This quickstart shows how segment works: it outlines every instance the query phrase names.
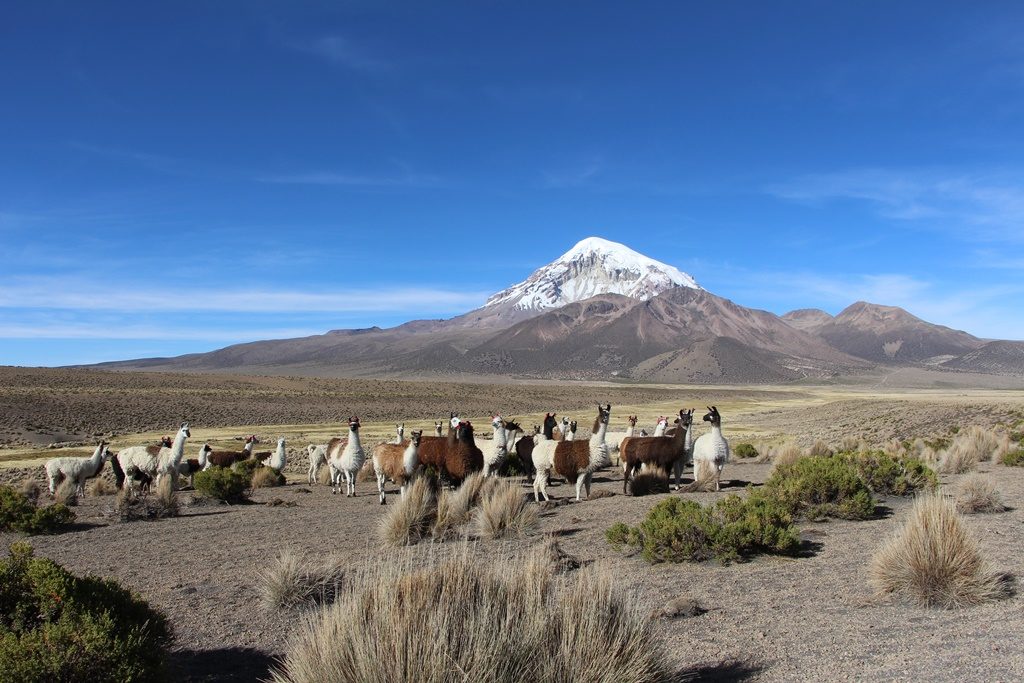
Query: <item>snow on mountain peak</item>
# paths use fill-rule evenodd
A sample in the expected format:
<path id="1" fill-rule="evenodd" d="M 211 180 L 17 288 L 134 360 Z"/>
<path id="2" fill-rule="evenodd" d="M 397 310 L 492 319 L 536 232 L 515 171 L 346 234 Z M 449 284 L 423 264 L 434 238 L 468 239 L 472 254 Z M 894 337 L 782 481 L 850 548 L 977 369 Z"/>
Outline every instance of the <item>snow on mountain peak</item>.
<path id="1" fill-rule="evenodd" d="M 488 299 L 486 307 L 511 302 L 516 309 L 531 310 L 554 308 L 605 293 L 614 293 L 645 300 L 665 290 L 679 286 L 701 289 L 691 276 L 673 267 L 645 256 L 622 244 L 596 237 L 589 237 L 582 240 L 555 261 L 537 270 L 526 280 L 496 294 Z"/>

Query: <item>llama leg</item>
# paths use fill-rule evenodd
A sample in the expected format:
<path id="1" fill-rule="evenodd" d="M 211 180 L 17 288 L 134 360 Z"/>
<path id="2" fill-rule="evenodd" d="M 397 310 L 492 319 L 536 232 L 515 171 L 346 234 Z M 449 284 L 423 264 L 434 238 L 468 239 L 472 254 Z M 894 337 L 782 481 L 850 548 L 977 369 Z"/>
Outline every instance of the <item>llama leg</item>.
<path id="1" fill-rule="evenodd" d="M 383 473 L 377 475 L 377 479 L 380 501 L 381 506 L 386 504 L 385 497 L 384 483 L 385 477 Z"/>
<path id="2" fill-rule="evenodd" d="M 584 485 L 587 499 L 589 499 L 591 490 L 592 473 L 588 472 L 585 478 Z"/>
<path id="3" fill-rule="evenodd" d="M 679 491 L 683 467 L 683 459 L 681 458 L 676 460 L 673 464 L 673 470 L 675 477 L 675 490 Z"/>
<path id="4" fill-rule="evenodd" d="M 533 485 L 535 497 L 535 502 L 540 502 L 539 492 L 540 488 L 540 472 L 538 471 L 534 477 L 534 483 Z"/>

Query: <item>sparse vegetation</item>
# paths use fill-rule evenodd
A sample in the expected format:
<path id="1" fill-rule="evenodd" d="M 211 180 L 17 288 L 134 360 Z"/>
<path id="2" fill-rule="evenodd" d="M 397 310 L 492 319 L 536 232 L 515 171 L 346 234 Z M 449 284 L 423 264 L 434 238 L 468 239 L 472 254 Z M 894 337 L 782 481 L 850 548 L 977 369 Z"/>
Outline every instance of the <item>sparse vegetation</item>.
<path id="1" fill-rule="evenodd" d="M 538 507 L 529 503 L 518 485 L 504 481 L 492 488 L 476 510 L 474 521 L 477 535 L 482 538 L 494 539 L 515 536 L 523 536 L 535 531 L 538 525 Z"/>
<path id="2" fill-rule="evenodd" d="M 78 506 L 78 497 L 75 482 L 70 479 L 64 479 L 57 487 L 54 495 L 54 499 L 57 504 L 61 504 L 70 507 Z"/>
<path id="3" fill-rule="evenodd" d="M 37 481 L 33 478 L 26 478 L 21 483 L 18 490 L 35 506 L 37 504 L 41 494 L 42 489 Z"/>
<path id="4" fill-rule="evenodd" d="M 345 572 L 341 558 L 332 557 L 316 562 L 299 556 L 291 551 L 284 551 L 277 558 L 259 577 L 259 590 L 262 602 L 268 611 L 283 609 L 298 608 L 333 603 L 341 591 Z"/>
<path id="5" fill-rule="evenodd" d="M 656 467 L 650 467 L 633 476 L 629 483 L 630 491 L 633 496 L 642 496 L 660 493 L 669 493 L 669 478 L 668 473 L 661 469 Z M 713 476 L 711 479 L 713 485 Z"/>
<path id="6" fill-rule="evenodd" d="M 122 522 L 157 519 L 176 516 L 180 513 L 178 494 L 174 489 L 170 477 L 164 477 L 152 492 L 143 492 L 136 488 L 123 488 L 118 493 L 110 511 L 115 518 Z"/>
<path id="7" fill-rule="evenodd" d="M 938 480 L 933 470 L 920 460 L 912 457 L 897 458 L 879 450 L 842 453 L 839 457 L 851 464 L 870 489 L 876 494 L 906 496 L 923 489 L 932 490 L 938 486 Z"/>
<path id="8" fill-rule="evenodd" d="M 739 443 L 732 449 L 732 453 L 735 457 L 743 459 L 750 458 L 755 458 L 759 456 L 759 453 L 757 449 L 753 444 L 747 443 Z"/>
<path id="9" fill-rule="evenodd" d="M 108 496 L 116 494 L 118 491 L 116 485 L 104 477 L 95 477 L 88 489 L 91 496 Z"/>
<path id="10" fill-rule="evenodd" d="M 816 441 L 808 451 L 807 454 L 811 456 L 832 456 L 834 453 L 833 449 L 825 442 L 820 439 Z"/>
<path id="11" fill-rule="evenodd" d="M 26 495 L 10 486 L 0 486 L 0 531 L 13 531 L 32 535 L 56 533 L 75 520 L 75 515 L 67 506 L 57 503 L 43 507 L 37 507 Z"/>
<path id="12" fill-rule="evenodd" d="M 950 501 L 936 493 L 924 493 L 917 498 L 904 525 L 873 556 L 870 571 L 870 581 L 879 593 L 923 606 L 948 608 L 965 607 L 1007 597 L 1010 593 L 1007 577 L 992 570 L 979 551 L 966 526 Z"/>
<path id="13" fill-rule="evenodd" d="M 370 683 L 395 680 L 396 672 L 411 671 L 424 683 L 458 680 L 542 681 L 599 680 L 645 683 L 670 680 L 671 673 L 655 623 L 620 586 L 621 582 L 609 570 L 585 569 L 574 573 L 559 590 L 548 553 L 539 550 L 527 560 L 496 566 L 470 558 L 467 553 L 440 563 L 418 558 L 395 556 L 362 573 L 333 605 L 302 627 L 272 679 L 278 683 L 317 683 L 330 681 Z"/>
<path id="14" fill-rule="evenodd" d="M 252 489 L 275 487 L 284 486 L 286 483 L 286 477 L 280 472 L 270 467 L 258 467 L 251 476 L 250 484 Z"/>
<path id="15" fill-rule="evenodd" d="M 759 553 L 794 554 L 799 546 L 799 536 L 790 513 L 775 500 L 753 492 L 746 499 L 733 494 L 710 506 L 702 506 L 694 501 L 671 497 L 656 504 L 637 528 L 632 528 L 619 522 L 607 530 L 606 539 L 616 548 L 626 545 L 638 546 L 646 560 L 652 563 L 663 562 L 704 561 L 715 558 L 727 564 Z"/>
<path id="16" fill-rule="evenodd" d="M 957 511 L 963 514 L 986 513 L 992 513 L 1005 512 L 1007 508 L 1003 501 L 1002 496 L 990 479 L 982 475 L 973 474 L 964 478 L 960 483 L 956 501 Z"/>
<path id="17" fill-rule="evenodd" d="M 246 502 L 250 479 L 242 473 L 231 468 L 220 468 L 214 467 L 196 473 L 194 477 L 194 484 L 196 492 L 200 495 L 232 504 Z"/>
<path id="18" fill-rule="evenodd" d="M 793 515 L 813 520 L 831 517 L 846 519 L 866 519 L 874 514 L 875 503 L 870 490 L 853 466 L 846 459 L 835 457 L 803 457 L 790 464 L 776 466 L 763 489 L 766 496 L 776 499 Z"/>
<path id="19" fill-rule="evenodd" d="M 165 651 L 171 640 L 171 633 L 164 616 L 141 599 L 112 580 L 75 576 L 51 560 L 33 557 L 31 547 L 26 542 L 11 545 L 9 557 L 0 563 L 0 674 L 4 681 L 123 681 L 162 680 Z"/>
<path id="20" fill-rule="evenodd" d="M 1015 450 L 1009 450 L 1000 458 L 999 462 L 1004 465 L 1017 467 L 1024 466 L 1024 448 L 1019 448 Z"/>
<path id="21" fill-rule="evenodd" d="M 429 479 L 421 476 L 415 479 L 411 485 L 407 487 L 406 494 L 381 517 L 378 527 L 378 534 L 385 544 L 392 546 L 412 545 L 427 537 L 437 515 L 438 505 Z"/>

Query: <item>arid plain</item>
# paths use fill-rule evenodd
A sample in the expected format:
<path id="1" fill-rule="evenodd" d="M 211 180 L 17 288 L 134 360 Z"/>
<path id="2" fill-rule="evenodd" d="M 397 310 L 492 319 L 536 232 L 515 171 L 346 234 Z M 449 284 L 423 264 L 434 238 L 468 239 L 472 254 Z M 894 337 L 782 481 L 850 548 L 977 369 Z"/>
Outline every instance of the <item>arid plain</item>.
<path id="1" fill-rule="evenodd" d="M 942 440 L 973 424 L 1019 434 L 1024 427 L 1024 392 L 1019 390 L 812 386 L 695 387 L 606 384 L 475 384 L 141 373 L 1 368 L 0 377 L 0 481 L 17 484 L 29 476 L 43 482 L 42 464 L 56 453 L 88 455 L 95 440 L 108 437 L 115 450 L 170 434 L 183 419 L 193 425 L 187 458 L 204 442 L 235 448 L 244 434 L 257 434 L 268 449 L 280 435 L 288 440 L 287 486 L 254 491 L 252 505 L 190 506 L 191 491 L 182 492 L 182 516 L 155 521 L 117 522 L 109 513 L 113 496 L 87 496 L 79 502 L 75 528 L 59 535 L 31 537 L 35 551 L 75 571 L 114 578 L 135 590 L 169 615 L 177 638 L 170 665 L 174 680 L 254 680 L 265 676 L 302 619 L 300 612 L 267 612 L 258 599 L 258 576 L 282 550 L 313 556 L 338 555 L 353 568 L 370 567 L 397 551 L 382 549 L 376 530 L 382 514 L 373 481 L 359 481 L 355 500 L 332 495 L 328 486 L 306 484 L 306 445 L 341 435 L 348 415 L 362 417 L 365 446 L 393 437 L 396 422 L 425 430 L 454 411 L 478 424 L 478 436 L 486 438 L 491 414 L 495 412 L 537 425 L 546 411 L 568 415 L 589 428 L 597 401 L 612 403 L 612 429 L 624 429 L 626 414 L 639 415 L 638 425 L 651 430 L 658 416 L 714 404 L 723 414 L 723 432 L 732 445 L 754 443 L 763 453 L 787 443 L 805 449 L 820 441 L 834 446 L 851 437 L 879 449 L 895 441 Z M 880 496 L 880 514 L 866 521 L 798 522 L 803 544 L 800 557 L 763 556 L 726 566 L 713 562 L 649 565 L 638 556 L 612 550 L 604 531 L 616 521 L 636 525 L 656 502 L 674 495 L 706 503 L 766 481 L 773 466 L 767 458 L 733 459 L 725 467 L 722 492 L 623 496 L 621 470 L 611 467 L 596 473 L 595 490 L 606 493 L 587 502 L 569 502 L 571 487 L 555 480 L 550 490 L 560 504 L 544 506 L 536 534 L 512 541 L 469 540 L 422 545 L 410 551 L 417 559 L 463 551 L 481 559 L 515 562 L 549 535 L 581 563 L 604 563 L 653 615 L 673 598 L 690 597 L 701 607 L 696 616 L 656 617 L 675 666 L 707 680 L 1018 680 L 1024 677 L 1024 657 L 1015 643 L 1024 623 L 1020 597 L 955 612 L 915 607 L 875 597 L 866 575 L 872 553 L 905 519 L 911 499 Z M 1024 469 L 983 461 L 976 469 L 995 483 L 1010 511 L 965 517 L 969 530 L 995 569 L 1024 576 Z M 942 474 L 942 491 L 953 496 L 965 474 Z M 4 547 L 17 536 L 2 534 Z"/>

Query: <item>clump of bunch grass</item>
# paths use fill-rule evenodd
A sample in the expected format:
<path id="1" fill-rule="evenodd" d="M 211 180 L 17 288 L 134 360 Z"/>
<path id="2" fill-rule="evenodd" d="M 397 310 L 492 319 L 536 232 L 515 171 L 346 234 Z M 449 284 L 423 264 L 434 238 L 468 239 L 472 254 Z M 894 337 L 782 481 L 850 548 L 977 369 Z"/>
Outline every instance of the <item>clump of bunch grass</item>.
<path id="1" fill-rule="evenodd" d="M 58 532 L 74 521 L 76 515 L 67 506 L 57 503 L 43 507 L 37 507 L 25 494 L 10 486 L 0 485 L 0 531 L 12 531 L 31 535 L 40 534 L 49 534 Z"/>
<path id="2" fill-rule="evenodd" d="M 54 499 L 57 504 L 61 504 L 70 507 L 78 506 L 77 484 L 69 478 L 64 478 L 57 487 L 54 495 Z"/>
<path id="3" fill-rule="evenodd" d="M 804 457 L 790 464 L 777 466 L 763 488 L 764 494 L 778 501 L 794 516 L 815 520 L 831 517 L 846 519 L 865 519 L 874 515 L 875 503 L 870 490 L 855 468 L 847 460 L 837 457 Z"/>
<path id="4" fill-rule="evenodd" d="M 327 486 L 331 485 L 331 470 L 329 465 L 322 465 L 318 470 L 316 477 L 316 483 Z"/>
<path id="5" fill-rule="evenodd" d="M 649 467 L 631 477 L 629 485 L 631 494 L 635 497 L 669 492 L 669 477 L 666 471 L 657 467 Z"/>
<path id="6" fill-rule="evenodd" d="M 398 672 L 415 672 L 416 680 L 429 683 L 469 680 L 507 681 L 528 680 L 558 681 L 603 680 L 631 683 L 659 683 L 673 678 L 658 629 L 613 573 L 603 568 L 587 569 L 557 578 L 545 553 L 535 552 L 525 560 L 497 566 L 469 557 L 467 552 L 440 562 L 412 554 L 392 556 L 357 575 L 335 603 L 309 619 L 297 632 L 272 680 L 277 683 L 392 682 Z"/>
<path id="7" fill-rule="evenodd" d="M 920 490 L 934 490 L 939 485 L 935 472 L 922 461 L 914 457 L 894 457 L 880 450 L 841 453 L 839 457 L 851 464 L 870 489 L 876 494 L 905 496 L 913 494 Z"/>
<path id="8" fill-rule="evenodd" d="M 7 681 L 123 681 L 162 680 L 164 659 L 172 636 L 165 617 L 139 597 L 113 581 L 90 576 L 77 577 L 49 559 L 33 557 L 32 548 L 26 543 L 15 543 L 10 547 L 8 559 L 0 561 L 0 670 L 0 679 Z"/>
<path id="9" fill-rule="evenodd" d="M 122 522 L 128 522 L 140 520 L 151 520 L 178 516 L 180 512 L 179 496 L 173 485 L 170 477 L 163 477 L 152 491 L 145 492 L 133 487 L 125 487 L 119 491 L 115 499 L 111 512 L 116 519 Z"/>
<path id="10" fill-rule="evenodd" d="M 117 486 L 108 479 L 102 476 L 94 478 L 89 488 L 90 495 L 95 496 L 108 496 L 116 494 L 118 490 Z"/>
<path id="11" fill-rule="evenodd" d="M 29 477 L 23 480 L 19 486 L 18 491 L 28 499 L 33 505 L 37 504 L 42 492 L 42 488 L 34 478 Z"/>
<path id="12" fill-rule="evenodd" d="M 1005 453 L 1002 456 L 999 460 L 1000 463 L 1007 466 L 1015 466 L 1017 467 L 1024 466 L 1024 448 L 1019 448 L 1015 450 L 1009 450 Z"/>
<path id="13" fill-rule="evenodd" d="M 680 498 L 668 498 L 655 505 L 638 527 L 630 527 L 622 523 L 615 524 L 606 531 L 606 538 L 616 550 L 625 545 L 637 546 L 646 560 L 650 563 L 717 560 L 726 564 L 758 554 L 795 554 L 799 548 L 799 536 L 791 513 L 776 500 L 753 491 L 747 498 L 732 494 L 710 506 L 702 506 L 694 501 Z"/>
<path id="14" fill-rule="evenodd" d="M 758 449 L 753 444 L 747 443 L 738 443 L 732 450 L 732 455 L 738 458 L 744 459 L 751 458 L 755 458 L 759 456 Z"/>
<path id="15" fill-rule="evenodd" d="M 382 516 L 378 524 L 378 535 L 385 544 L 391 546 L 412 545 L 428 537 L 433 523 L 437 516 L 438 505 L 430 480 L 422 476 L 417 478 L 407 487 L 405 495 Z"/>
<path id="16" fill-rule="evenodd" d="M 834 453 L 833 449 L 824 441 L 818 438 L 810 448 L 806 454 L 810 456 L 825 457 L 832 456 Z"/>
<path id="17" fill-rule="evenodd" d="M 325 560 L 314 561 L 308 558 L 304 558 L 291 551 L 283 551 L 270 566 L 258 576 L 258 589 L 262 603 L 268 611 L 308 607 L 333 603 L 341 591 L 345 574 L 343 563 L 339 557 L 330 557 Z"/>
<path id="18" fill-rule="evenodd" d="M 256 468 L 250 480 L 250 485 L 252 489 L 275 487 L 284 486 L 286 483 L 286 479 L 282 473 L 268 466 Z"/>
<path id="19" fill-rule="evenodd" d="M 524 536 L 535 531 L 538 525 L 538 506 L 529 504 L 520 487 L 511 482 L 503 481 L 492 488 L 477 508 L 474 517 L 476 533 L 481 538 L 493 539 Z"/>
<path id="20" fill-rule="evenodd" d="M 477 507 L 492 492 L 500 481 L 494 477 L 484 477 L 482 472 L 476 472 L 466 478 L 458 488 L 453 491 L 443 491 L 437 498 L 437 512 L 432 532 L 434 537 L 442 540 L 456 535 L 459 528 L 471 521 L 473 509 Z"/>
<path id="21" fill-rule="evenodd" d="M 936 493 L 924 493 L 917 498 L 905 523 L 873 556 L 870 568 L 870 582 L 880 595 L 889 595 L 913 604 L 929 607 L 954 608 L 971 606 L 1007 597 L 1011 593 L 1008 577 L 993 571 L 981 554 L 968 529 L 950 501 Z"/>
<path id="22" fill-rule="evenodd" d="M 974 470 L 979 463 L 992 460 L 1001 461 L 1011 449 L 1011 442 L 1007 433 L 991 428 L 987 428 L 972 424 L 969 428 L 959 431 L 954 437 L 945 451 L 939 455 L 939 471 L 948 474 L 960 474 Z"/>
<path id="23" fill-rule="evenodd" d="M 251 474 L 231 468 L 214 467 L 195 473 L 193 481 L 196 492 L 201 496 L 222 501 L 230 504 L 243 503 L 248 499 L 247 491 L 251 481 Z M 238 467 L 239 463 L 234 466 Z"/>
<path id="24" fill-rule="evenodd" d="M 956 500 L 957 511 L 963 514 L 986 513 L 994 513 L 1003 512 L 1008 509 L 1004 503 L 1001 494 L 989 478 L 978 474 L 973 474 L 966 477 L 960 482 Z"/>
<path id="25" fill-rule="evenodd" d="M 773 464 L 774 467 L 779 467 L 789 465 L 802 458 L 806 457 L 802 449 L 794 443 L 785 443 L 781 445 L 771 448 L 769 452 L 769 459 Z"/>

